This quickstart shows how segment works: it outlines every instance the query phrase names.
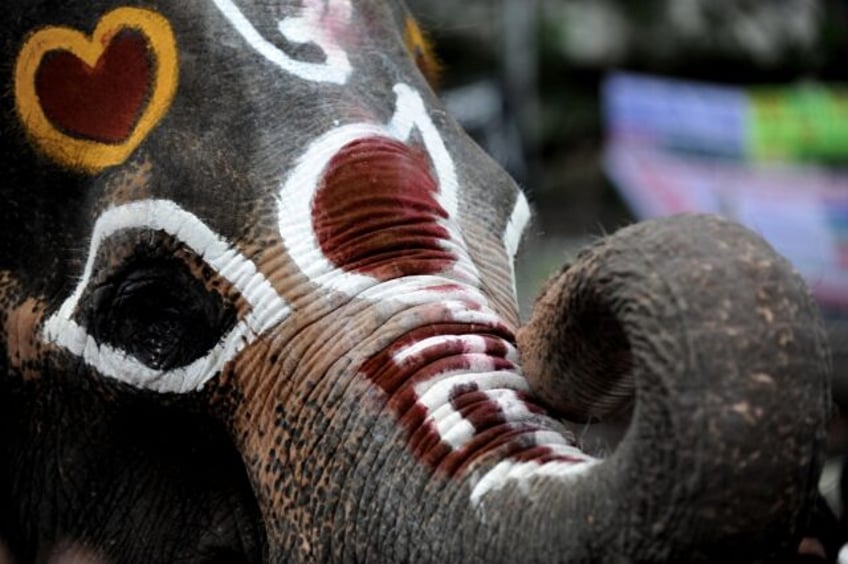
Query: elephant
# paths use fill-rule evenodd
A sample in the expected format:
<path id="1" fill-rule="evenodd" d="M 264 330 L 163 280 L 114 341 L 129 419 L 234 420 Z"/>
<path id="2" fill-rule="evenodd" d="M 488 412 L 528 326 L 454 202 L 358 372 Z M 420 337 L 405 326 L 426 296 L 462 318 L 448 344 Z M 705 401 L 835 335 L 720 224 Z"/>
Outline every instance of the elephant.
<path id="1" fill-rule="evenodd" d="M 527 198 L 511 178 L 472 142 L 443 108 L 426 79 L 436 67 L 414 19 L 400 0 L 215 0 L 120 2 L 113 0 L 8 0 L 3 27 L 0 261 L 0 557 L 15 562 L 561 562 L 792 561 L 815 500 L 829 406 L 829 353 L 819 313 L 802 278 L 759 235 L 713 216 L 687 215 L 631 225 L 595 243 L 547 283 L 525 325 L 519 320 L 513 262 L 532 214 Z M 602 419 L 626 413 L 631 423 L 620 445 L 604 459 L 583 450 L 564 422 Z"/>

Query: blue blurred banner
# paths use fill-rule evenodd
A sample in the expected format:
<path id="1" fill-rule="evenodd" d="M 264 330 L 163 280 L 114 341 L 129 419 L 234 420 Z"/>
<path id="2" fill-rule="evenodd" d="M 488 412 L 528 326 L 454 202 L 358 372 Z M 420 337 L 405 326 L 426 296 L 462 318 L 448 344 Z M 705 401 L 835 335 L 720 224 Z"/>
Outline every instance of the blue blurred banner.
<path id="1" fill-rule="evenodd" d="M 613 137 L 633 139 L 674 150 L 733 157 L 742 157 L 746 150 L 747 98 L 741 89 L 636 75 L 627 73 L 614 73 L 604 82 L 602 96 L 604 117 L 608 134 Z"/>
<path id="2" fill-rule="evenodd" d="M 810 83 L 785 86 L 759 86 L 743 88 L 684 81 L 626 73 L 612 73 L 603 84 L 602 101 L 607 132 L 613 137 L 635 139 L 672 150 L 752 161 L 790 160 L 848 164 L 848 87 Z"/>

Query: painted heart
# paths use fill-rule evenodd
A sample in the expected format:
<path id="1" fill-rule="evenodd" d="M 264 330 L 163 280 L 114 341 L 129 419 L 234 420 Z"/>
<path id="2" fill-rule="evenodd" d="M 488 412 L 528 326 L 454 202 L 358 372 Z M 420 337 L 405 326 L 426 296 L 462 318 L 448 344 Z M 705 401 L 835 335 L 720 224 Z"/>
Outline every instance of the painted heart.
<path id="1" fill-rule="evenodd" d="M 178 74 L 176 42 L 169 23 L 164 17 L 150 10 L 124 7 L 110 12 L 101 19 L 90 37 L 78 31 L 63 27 L 46 27 L 30 35 L 17 59 L 15 89 L 17 113 L 35 145 L 60 164 L 92 173 L 124 162 L 166 114 L 175 94 Z"/>
<path id="2" fill-rule="evenodd" d="M 44 57 L 36 73 L 35 82 L 36 92 L 45 115 L 54 126 L 72 136 L 108 143 L 119 144 L 128 139 L 144 107 L 150 89 L 152 77 L 146 39 L 135 31 L 126 30 L 112 39 L 95 66 L 91 67 L 69 51 L 53 52 Z"/>

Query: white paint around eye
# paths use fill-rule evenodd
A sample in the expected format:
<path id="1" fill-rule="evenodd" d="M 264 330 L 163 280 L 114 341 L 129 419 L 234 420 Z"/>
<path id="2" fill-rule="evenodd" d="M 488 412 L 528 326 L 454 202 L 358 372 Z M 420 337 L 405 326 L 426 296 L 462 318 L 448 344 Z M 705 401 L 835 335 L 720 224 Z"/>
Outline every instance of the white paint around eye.
<path id="1" fill-rule="evenodd" d="M 315 196 L 330 162 L 342 148 L 354 141 L 367 138 L 380 137 L 407 142 L 414 131 L 420 132 L 425 148 L 431 157 L 438 185 L 437 201 L 448 214 L 448 220 L 439 222 L 452 237 L 444 244 L 457 258 L 449 281 L 479 286 L 479 274 L 471 259 L 457 223 L 458 211 L 458 185 L 455 166 L 441 136 L 427 112 L 420 94 L 407 85 L 400 84 L 394 87 L 397 98 L 395 113 L 388 124 L 360 123 L 348 124 L 331 130 L 314 140 L 297 162 L 294 168 L 282 185 L 278 202 L 278 224 L 281 235 L 290 257 L 309 280 L 327 289 L 355 296 L 378 284 L 377 280 L 370 276 L 344 270 L 333 265 L 322 252 L 312 222 L 312 212 Z M 403 294 L 398 293 L 398 299 L 403 299 Z"/>
<path id="2" fill-rule="evenodd" d="M 93 231 L 84 272 L 74 291 L 44 325 L 43 336 L 46 341 L 66 349 L 102 374 L 134 386 L 161 392 L 183 393 L 198 390 L 241 350 L 260 335 L 281 322 L 291 313 L 290 308 L 251 261 L 213 231 L 194 215 L 168 200 L 143 200 L 108 209 L 98 218 Z M 230 282 L 250 306 L 250 311 L 209 353 L 187 366 L 169 371 L 152 369 L 120 349 L 98 342 L 73 319 L 82 295 L 90 283 L 99 248 L 110 236 L 129 229 L 145 229 L 167 233 L 193 251 L 221 276 Z"/>
<path id="3" fill-rule="evenodd" d="M 334 38 L 332 28 L 349 25 L 352 10 L 350 0 L 304 0 L 301 15 L 283 19 L 278 24 L 278 29 L 284 37 L 294 44 L 313 43 L 325 53 L 325 61 L 321 63 L 312 63 L 293 59 L 274 44 L 264 38 L 232 0 L 213 0 L 214 4 L 252 48 L 269 61 L 284 70 L 308 81 L 345 84 L 353 71 L 347 55 Z"/>

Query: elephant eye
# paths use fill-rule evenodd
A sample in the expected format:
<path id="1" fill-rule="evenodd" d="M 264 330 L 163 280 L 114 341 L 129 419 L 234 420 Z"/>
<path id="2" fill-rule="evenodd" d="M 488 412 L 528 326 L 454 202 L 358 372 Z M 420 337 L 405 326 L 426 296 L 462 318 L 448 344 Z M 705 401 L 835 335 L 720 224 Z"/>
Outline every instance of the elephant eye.
<path id="1" fill-rule="evenodd" d="M 46 319 L 41 333 L 44 341 L 80 359 L 101 375 L 136 387 L 163 393 L 187 393 L 199 390 L 244 348 L 290 315 L 291 308 L 249 258 L 194 215 L 170 200 L 139 200 L 107 209 L 96 220 L 83 273 L 71 295 Z"/>
<path id="2" fill-rule="evenodd" d="M 236 322 L 236 311 L 219 293 L 209 290 L 191 273 L 183 262 L 175 258 L 134 260 L 109 279 L 93 293 L 82 317 L 87 328 L 96 341 L 124 351 L 148 367 L 160 370 L 170 370 L 188 365 L 208 353 Z"/>

